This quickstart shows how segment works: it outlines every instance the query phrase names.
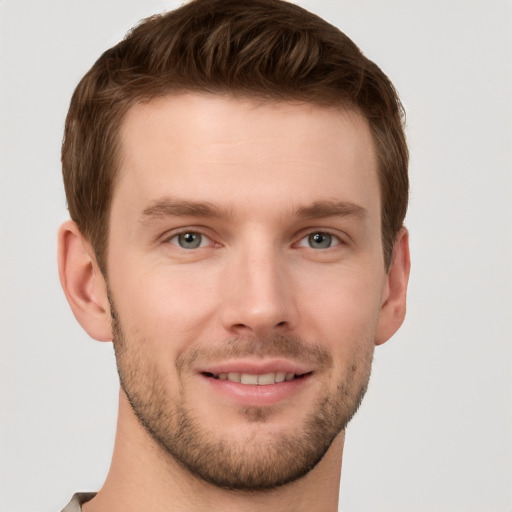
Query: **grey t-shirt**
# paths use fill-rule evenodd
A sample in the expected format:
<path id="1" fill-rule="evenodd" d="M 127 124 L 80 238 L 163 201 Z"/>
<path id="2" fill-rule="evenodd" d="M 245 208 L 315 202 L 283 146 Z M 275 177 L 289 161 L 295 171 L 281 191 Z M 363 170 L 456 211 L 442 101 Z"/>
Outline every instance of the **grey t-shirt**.
<path id="1" fill-rule="evenodd" d="M 82 510 L 81 505 L 92 499 L 97 493 L 91 492 L 83 492 L 74 494 L 71 500 L 61 512 L 81 512 Z"/>

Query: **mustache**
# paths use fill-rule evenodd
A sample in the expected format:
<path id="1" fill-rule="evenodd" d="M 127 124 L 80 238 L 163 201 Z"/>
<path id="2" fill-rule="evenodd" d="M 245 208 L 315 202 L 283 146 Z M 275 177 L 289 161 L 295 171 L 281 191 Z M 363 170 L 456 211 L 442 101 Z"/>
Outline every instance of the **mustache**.
<path id="1" fill-rule="evenodd" d="M 180 355 L 176 361 L 176 367 L 178 371 L 198 363 L 219 361 L 229 359 L 252 357 L 261 358 L 285 358 L 311 364 L 318 369 L 325 369 L 332 368 L 333 362 L 331 354 L 320 344 L 305 343 L 301 337 L 278 334 L 273 334 L 264 338 L 258 338 L 249 336 L 230 338 L 221 343 L 196 347 Z"/>

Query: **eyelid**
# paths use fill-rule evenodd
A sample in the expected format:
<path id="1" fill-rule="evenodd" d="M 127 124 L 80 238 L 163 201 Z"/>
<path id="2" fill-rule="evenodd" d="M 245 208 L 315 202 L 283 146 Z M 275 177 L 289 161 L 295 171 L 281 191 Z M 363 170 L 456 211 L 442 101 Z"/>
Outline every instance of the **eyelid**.
<path id="1" fill-rule="evenodd" d="M 161 237 L 162 243 L 172 245 L 180 249 L 186 250 L 184 248 L 180 247 L 178 243 L 172 243 L 171 241 L 181 235 L 188 233 L 194 233 L 199 235 L 208 241 L 209 243 L 205 245 L 201 244 L 197 249 L 202 248 L 216 246 L 220 246 L 221 244 L 215 241 L 212 235 L 206 233 L 210 230 L 203 227 L 191 226 L 182 227 L 176 228 L 167 232 Z"/>
<path id="2" fill-rule="evenodd" d="M 168 243 L 177 247 L 181 249 L 188 250 L 194 250 L 206 247 L 210 245 L 208 242 L 212 242 L 207 236 L 197 232 L 188 231 L 184 233 L 180 233 L 176 234 L 169 239 L 168 238 Z M 182 247 L 179 242 L 179 237 L 185 234 L 193 234 L 200 236 L 200 244 L 196 247 L 189 247 L 191 248 Z M 173 241 L 176 239 L 176 242 Z"/>
<path id="3" fill-rule="evenodd" d="M 307 229 L 306 231 L 302 231 L 298 236 L 298 240 L 294 244 L 295 246 L 308 248 L 313 249 L 313 248 L 305 245 L 301 245 L 302 242 L 306 240 L 310 236 L 316 234 L 324 234 L 329 235 L 337 242 L 329 247 L 322 250 L 326 250 L 342 245 L 347 245 L 347 240 L 338 232 L 334 232 L 333 230 L 324 228 L 319 228 L 315 229 Z M 322 249 L 314 249 L 316 250 L 320 250 Z"/>

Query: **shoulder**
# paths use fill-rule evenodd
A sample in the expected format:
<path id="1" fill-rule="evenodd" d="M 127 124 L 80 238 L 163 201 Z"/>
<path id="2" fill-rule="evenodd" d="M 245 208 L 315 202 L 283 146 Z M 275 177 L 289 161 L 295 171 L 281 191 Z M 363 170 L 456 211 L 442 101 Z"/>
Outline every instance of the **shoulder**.
<path id="1" fill-rule="evenodd" d="M 75 493 L 72 498 L 70 502 L 63 508 L 61 512 L 81 512 L 81 505 L 92 499 L 97 493 L 91 492 L 82 492 L 80 493 Z"/>

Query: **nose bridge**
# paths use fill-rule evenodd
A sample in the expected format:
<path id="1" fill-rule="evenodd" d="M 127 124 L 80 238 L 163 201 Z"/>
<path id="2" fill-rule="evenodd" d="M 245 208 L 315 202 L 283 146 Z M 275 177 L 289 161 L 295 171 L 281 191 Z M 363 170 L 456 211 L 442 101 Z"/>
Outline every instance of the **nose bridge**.
<path id="1" fill-rule="evenodd" d="M 293 299 L 291 278 L 287 269 L 285 256 L 273 242 L 263 237 L 254 236 L 251 241 L 248 241 L 233 251 L 227 270 L 225 294 L 225 302 L 223 306 L 223 320 L 226 328 L 232 331 L 248 330 L 260 336 L 271 334 L 275 329 L 286 330 L 291 328 L 295 325 L 296 317 Z"/>

